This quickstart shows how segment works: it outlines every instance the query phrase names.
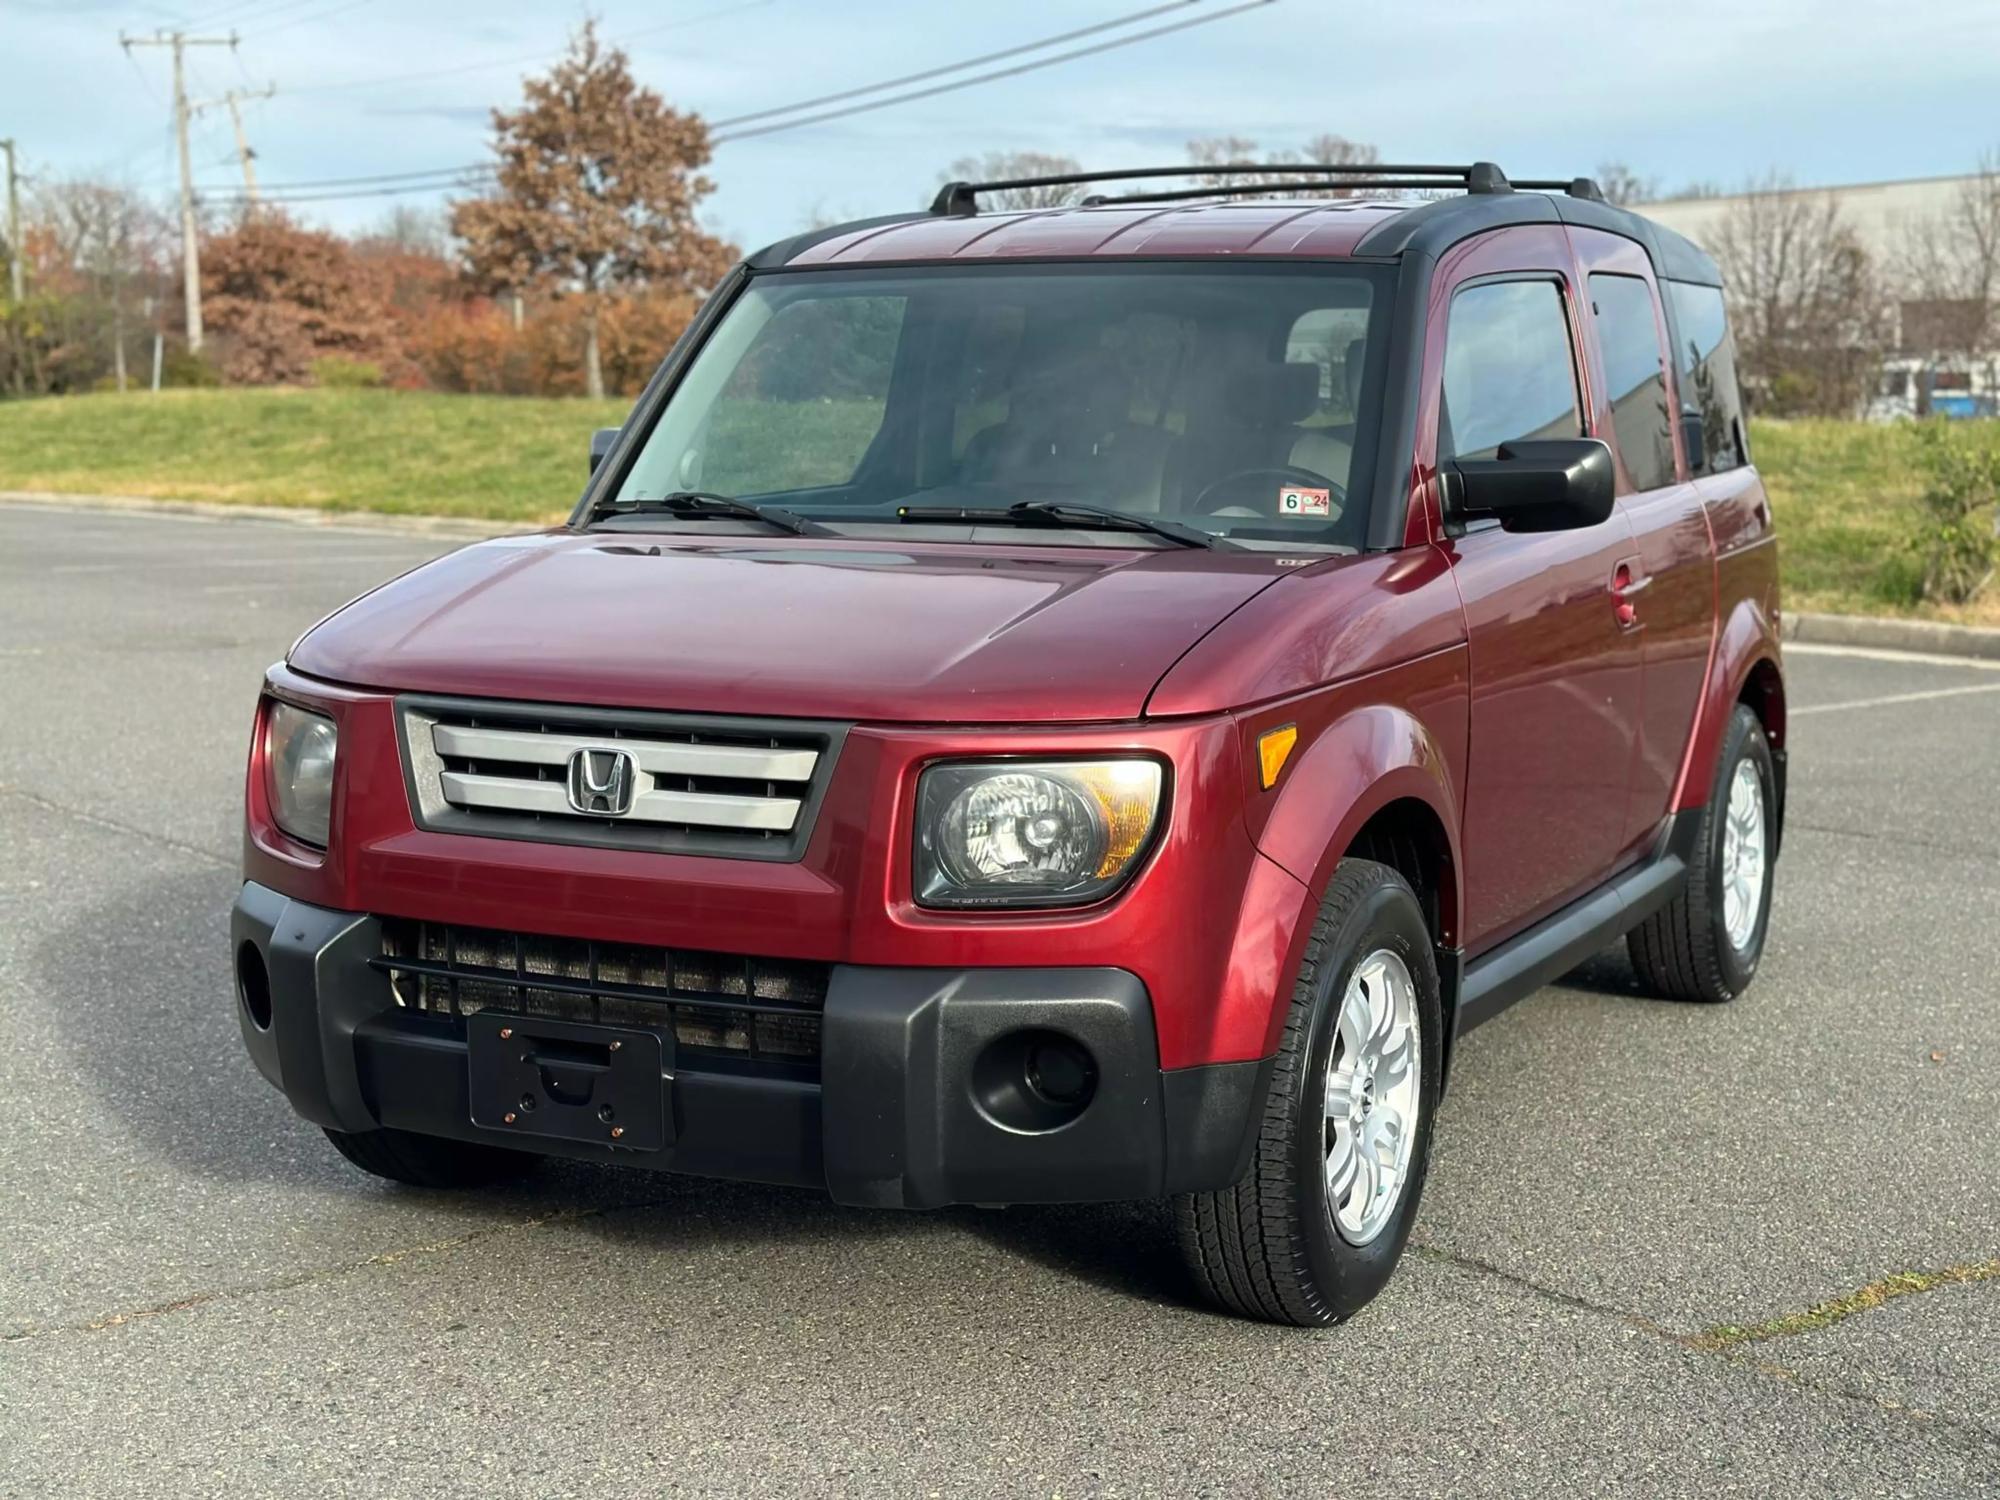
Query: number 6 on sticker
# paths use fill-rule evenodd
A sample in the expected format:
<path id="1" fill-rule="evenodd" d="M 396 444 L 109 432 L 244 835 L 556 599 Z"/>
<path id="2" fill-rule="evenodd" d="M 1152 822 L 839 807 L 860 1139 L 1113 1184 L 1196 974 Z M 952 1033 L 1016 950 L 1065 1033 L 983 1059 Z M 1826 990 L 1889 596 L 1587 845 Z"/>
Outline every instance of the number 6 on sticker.
<path id="1" fill-rule="evenodd" d="M 1324 488 L 1282 487 L 1278 493 L 1278 512 L 1281 516 L 1330 517 L 1330 489 Z"/>

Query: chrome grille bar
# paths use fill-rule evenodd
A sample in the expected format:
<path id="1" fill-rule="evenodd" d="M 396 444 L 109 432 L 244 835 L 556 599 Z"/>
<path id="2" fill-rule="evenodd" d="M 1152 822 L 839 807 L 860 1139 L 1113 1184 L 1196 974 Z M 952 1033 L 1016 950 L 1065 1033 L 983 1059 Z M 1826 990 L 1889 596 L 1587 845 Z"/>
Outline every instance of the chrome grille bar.
<path id="1" fill-rule="evenodd" d="M 792 829 L 801 806 L 800 800 L 672 791 L 653 788 L 636 791 L 624 820 L 732 829 L 784 831 Z M 440 778 L 445 799 L 454 805 L 576 817 L 562 781 L 537 781 L 445 770 Z"/>
<path id="2" fill-rule="evenodd" d="M 810 749 L 782 749 L 582 736 L 574 733 L 543 732 L 439 723 L 432 725 L 433 744 L 439 755 L 476 761 L 553 766 L 564 765 L 575 751 L 587 748 L 617 748 L 631 755 L 638 769 L 656 776 L 696 776 L 784 782 L 810 782 L 818 761 L 818 753 Z"/>

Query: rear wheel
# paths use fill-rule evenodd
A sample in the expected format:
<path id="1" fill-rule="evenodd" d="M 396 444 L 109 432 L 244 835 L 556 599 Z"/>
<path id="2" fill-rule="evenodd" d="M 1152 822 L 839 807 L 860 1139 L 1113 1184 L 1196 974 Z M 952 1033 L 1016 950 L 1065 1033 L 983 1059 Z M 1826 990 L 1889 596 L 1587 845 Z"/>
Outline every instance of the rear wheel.
<path id="1" fill-rule="evenodd" d="M 1732 713 L 1707 805 L 1703 810 L 1695 843 L 1696 858 L 1674 900 L 1628 934 L 1628 950 L 1644 985 L 1670 998 L 1714 1003 L 1732 1000 L 1747 987 L 1758 966 L 1768 930 L 1774 870 L 1776 809 L 1774 764 L 1762 724 L 1748 707 L 1738 704 Z"/>
<path id="2" fill-rule="evenodd" d="M 1250 1170 L 1241 1182 L 1221 1192 L 1180 1196 L 1175 1203 L 1177 1237 L 1196 1283 L 1210 1299 L 1243 1316 L 1310 1327 L 1335 1323 L 1356 1312 L 1386 1284 L 1407 1239 L 1425 1177 L 1441 1055 L 1440 992 L 1430 934 L 1411 888 L 1394 869 L 1367 860 L 1346 860 L 1328 887 L 1297 977 Z"/>
<path id="3" fill-rule="evenodd" d="M 329 1128 L 324 1133 L 337 1150 L 353 1164 L 372 1175 L 413 1186 L 440 1189 L 480 1187 L 524 1175 L 538 1165 L 538 1157 L 512 1150 L 389 1129 L 354 1134 Z"/>

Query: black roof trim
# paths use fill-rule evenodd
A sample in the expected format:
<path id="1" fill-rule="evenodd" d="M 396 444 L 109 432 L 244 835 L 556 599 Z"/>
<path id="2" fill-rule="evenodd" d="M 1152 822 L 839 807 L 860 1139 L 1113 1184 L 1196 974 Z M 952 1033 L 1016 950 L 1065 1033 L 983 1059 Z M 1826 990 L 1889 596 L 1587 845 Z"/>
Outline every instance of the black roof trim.
<path id="1" fill-rule="evenodd" d="M 1565 223 L 1600 229 L 1636 241 L 1646 248 L 1658 274 L 1666 278 L 1716 286 L 1724 284 L 1718 266 L 1706 252 L 1682 235 L 1631 211 L 1586 195 L 1571 193 L 1574 184 L 1564 184 L 1562 197 L 1530 190 L 1504 195 L 1445 199 L 1414 207 L 1376 227 L 1361 239 L 1353 252 L 1358 256 L 1400 256 L 1413 252 L 1434 258 L 1457 242 L 1485 231 L 1517 224 Z"/>

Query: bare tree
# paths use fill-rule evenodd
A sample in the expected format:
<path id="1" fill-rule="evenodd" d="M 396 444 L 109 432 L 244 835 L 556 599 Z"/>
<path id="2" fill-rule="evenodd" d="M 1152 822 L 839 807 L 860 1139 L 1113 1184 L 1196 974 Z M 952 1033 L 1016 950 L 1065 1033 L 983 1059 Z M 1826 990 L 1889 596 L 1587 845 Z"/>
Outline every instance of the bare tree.
<path id="1" fill-rule="evenodd" d="M 1246 173 L 1229 170 L 1233 166 L 1256 163 L 1269 164 L 1297 160 L 1295 155 L 1281 153 L 1265 158 L 1254 139 L 1230 135 L 1189 140 L 1187 152 L 1190 163 L 1204 170 L 1189 175 L 1199 186 L 1234 187 L 1269 179 L 1264 174 Z"/>
<path id="2" fill-rule="evenodd" d="M 1903 345 L 1913 353 L 1986 353 L 2000 334 L 2000 148 L 1982 154 L 1977 173 L 1961 185 L 1950 205 L 1905 227 L 1902 244 L 1904 311 Z"/>
<path id="3" fill-rule="evenodd" d="M 442 210 L 408 205 L 397 205 L 388 210 L 378 222 L 377 227 L 363 238 L 394 247 L 401 251 L 440 257 L 447 255 L 450 249 L 450 233 L 448 217 Z"/>
<path id="4" fill-rule="evenodd" d="M 1301 154 L 1306 163 L 1322 166 L 1372 166 L 1380 162 L 1380 150 L 1372 144 L 1354 141 L 1337 134 L 1323 133 L 1308 140 Z M 1353 185 L 1345 185 L 1349 179 L 1332 178 L 1326 187 L 1314 196 L 1341 198 L 1366 195 L 1366 175 L 1353 179 Z"/>
<path id="5" fill-rule="evenodd" d="M 1614 160 L 1599 163 L 1595 172 L 1595 180 L 1608 202 L 1620 205 L 1635 205 L 1656 201 L 1660 196 L 1659 178 L 1642 176 L 1623 162 Z"/>
<path id="6" fill-rule="evenodd" d="M 1744 372 L 1751 386 L 1775 413 L 1850 415 L 1862 402 L 1887 346 L 1887 298 L 1860 240 L 1842 219 L 1832 194 L 1798 189 L 1788 178 L 1776 175 L 1751 183 L 1726 215 L 1710 247 L 1725 275 Z"/>
<path id="7" fill-rule="evenodd" d="M 1029 151 L 997 152 L 955 160 L 941 181 L 991 181 L 1073 174 L 1083 170 L 1075 158 Z M 1025 210 L 1059 207 L 1078 201 L 1086 189 L 1077 185 L 1058 185 L 1042 187 L 1011 188 L 980 195 L 984 205 L 1000 209 Z"/>
<path id="8" fill-rule="evenodd" d="M 1375 145 L 1324 132 L 1308 140 L 1300 150 L 1262 151 L 1254 139 L 1237 136 L 1198 138 L 1187 143 L 1189 161 L 1201 170 L 1189 173 L 1192 180 L 1199 186 L 1231 187 L 1277 180 L 1276 175 L 1231 170 L 1249 164 L 1263 165 L 1366 166 L 1380 162 L 1380 152 Z M 1330 178 L 1324 186 L 1294 196 L 1341 198 L 1366 195 L 1367 177 L 1358 176 L 1352 179 Z"/>
<path id="9" fill-rule="evenodd" d="M 164 265 L 171 232 L 160 210 L 124 186 L 86 179 L 51 182 L 39 191 L 31 215 L 45 232 L 56 259 L 82 297 L 65 310 L 70 358 L 108 361 L 119 392 L 128 389 L 126 349 L 134 296 L 145 296 Z"/>

